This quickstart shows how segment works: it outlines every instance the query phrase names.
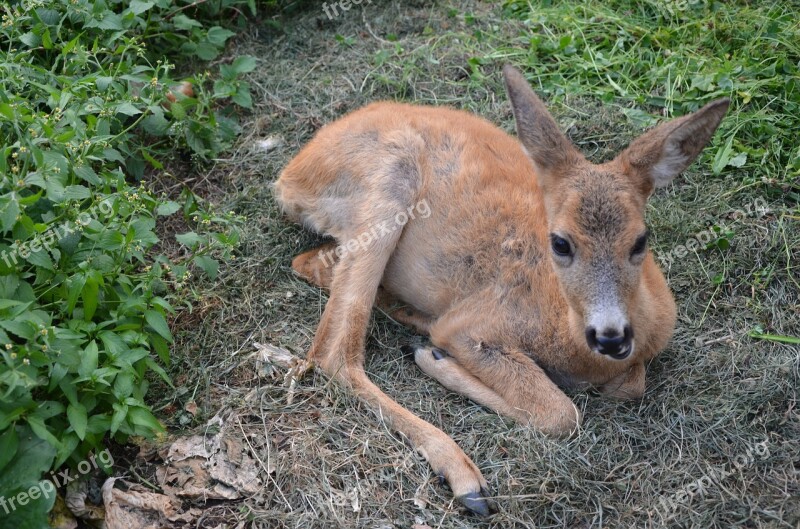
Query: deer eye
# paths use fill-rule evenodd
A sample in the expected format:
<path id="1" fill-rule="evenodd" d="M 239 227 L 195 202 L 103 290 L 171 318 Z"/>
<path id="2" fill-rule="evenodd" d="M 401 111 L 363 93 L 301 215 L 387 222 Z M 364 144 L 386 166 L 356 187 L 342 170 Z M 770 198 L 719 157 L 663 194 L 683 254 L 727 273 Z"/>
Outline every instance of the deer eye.
<path id="1" fill-rule="evenodd" d="M 637 255 L 643 253 L 646 248 L 647 242 L 648 233 L 646 231 L 644 234 L 637 238 L 636 242 L 631 250 L 631 255 L 632 257 Z"/>
<path id="2" fill-rule="evenodd" d="M 569 242 L 565 239 L 554 234 L 551 237 L 551 245 L 553 250 L 556 255 L 561 256 L 569 256 L 571 253 L 571 246 Z"/>

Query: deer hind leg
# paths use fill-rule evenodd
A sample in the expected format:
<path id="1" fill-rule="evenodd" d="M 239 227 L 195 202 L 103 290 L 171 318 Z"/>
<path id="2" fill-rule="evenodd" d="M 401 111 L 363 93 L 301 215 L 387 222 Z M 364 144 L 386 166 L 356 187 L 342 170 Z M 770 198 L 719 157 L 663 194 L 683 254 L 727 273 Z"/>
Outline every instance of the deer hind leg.
<path id="1" fill-rule="evenodd" d="M 329 289 L 333 280 L 333 270 L 339 259 L 335 252 L 336 248 L 336 242 L 330 242 L 296 256 L 291 263 L 293 270 L 301 277 L 307 281 L 321 288 Z"/>
<path id="2" fill-rule="evenodd" d="M 381 287 L 379 290 L 376 302 L 376 306 L 393 320 L 412 329 L 419 334 L 426 336 L 430 334 L 430 329 L 433 324 L 433 318 L 411 306 L 405 303 Z"/>
<path id="3" fill-rule="evenodd" d="M 447 480 L 453 492 L 471 511 L 488 516 L 490 509 L 485 497 L 487 493 L 487 484 L 478 468 L 450 437 L 443 432 L 402 407 L 380 390 L 367 376 L 364 370 L 365 340 L 370 315 L 384 270 L 400 236 L 400 229 L 388 235 L 373 241 L 365 248 L 344 254 L 335 266 L 330 289 L 330 296 L 325 308 L 308 357 L 327 374 L 351 389 L 359 398 L 377 410 L 380 416 L 394 429 L 402 433 L 428 461 L 436 472 Z"/>
<path id="4" fill-rule="evenodd" d="M 339 261 L 339 257 L 336 253 L 337 242 L 329 242 L 299 255 L 293 259 L 291 266 L 298 275 L 307 281 L 323 289 L 330 289 L 333 281 L 334 268 Z M 381 287 L 379 287 L 375 305 L 394 320 L 413 329 L 419 334 L 428 335 L 432 324 L 431 317 L 404 303 Z"/>

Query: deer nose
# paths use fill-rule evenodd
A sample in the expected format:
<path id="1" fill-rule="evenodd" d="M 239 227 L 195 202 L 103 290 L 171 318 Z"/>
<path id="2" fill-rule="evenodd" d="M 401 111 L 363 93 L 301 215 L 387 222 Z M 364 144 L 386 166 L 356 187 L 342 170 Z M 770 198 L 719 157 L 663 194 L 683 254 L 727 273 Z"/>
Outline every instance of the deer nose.
<path id="1" fill-rule="evenodd" d="M 631 345 L 633 334 L 631 327 L 627 324 L 621 334 L 618 330 L 611 328 L 606 328 L 598 335 L 597 330 L 593 327 L 586 328 L 586 337 L 588 345 L 592 350 L 617 360 L 621 360 L 627 358 L 630 354 L 632 349 Z"/>

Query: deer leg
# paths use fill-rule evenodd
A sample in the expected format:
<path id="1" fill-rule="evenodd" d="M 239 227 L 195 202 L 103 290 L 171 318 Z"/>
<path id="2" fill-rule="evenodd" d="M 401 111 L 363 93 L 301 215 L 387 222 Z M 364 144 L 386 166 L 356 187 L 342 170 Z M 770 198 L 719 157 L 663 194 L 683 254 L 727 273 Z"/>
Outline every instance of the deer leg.
<path id="1" fill-rule="evenodd" d="M 291 265 L 294 271 L 301 277 L 307 281 L 321 288 L 329 289 L 333 279 L 333 270 L 339 259 L 335 252 L 337 246 L 335 242 L 329 242 L 299 255 L 294 258 Z"/>
<path id="2" fill-rule="evenodd" d="M 563 435 L 573 432 L 581 421 L 580 413 L 572 402 L 534 361 L 520 350 L 506 344 L 500 339 L 493 341 L 480 339 L 480 316 L 462 305 L 439 319 L 431 329 L 431 337 L 434 348 L 416 348 L 415 359 L 421 369 L 447 387 L 518 422 L 531 425 L 548 434 Z"/>
<path id="3" fill-rule="evenodd" d="M 447 480 L 454 494 L 472 511 L 487 516 L 491 508 L 486 500 L 487 484 L 479 469 L 451 438 L 443 432 L 402 407 L 380 390 L 367 376 L 364 369 L 366 332 L 371 311 L 385 267 L 400 235 L 400 229 L 392 233 L 372 242 L 368 247 L 342 255 L 334 270 L 329 299 L 325 308 L 308 357 L 332 378 L 342 383 L 377 411 L 380 417 L 394 429 L 404 434 L 438 474 Z"/>
<path id="4" fill-rule="evenodd" d="M 493 410 L 500 414 L 514 419 L 519 422 L 527 422 L 527 414 L 510 406 L 501 396 L 464 368 L 452 357 L 445 351 L 436 347 L 418 347 L 404 346 L 403 351 L 407 354 L 413 354 L 415 361 L 422 371 L 448 389 L 460 394 L 477 403 Z"/>
<path id="5" fill-rule="evenodd" d="M 392 319 L 397 322 L 410 328 L 419 334 L 427 336 L 433 323 L 433 319 L 426 314 L 403 302 L 384 289 L 380 287 L 376 303 L 376 306 L 384 312 Z"/>
<path id="6" fill-rule="evenodd" d="M 541 368 L 521 352 L 506 348 L 502 349 L 493 347 L 491 351 L 476 349 L 468 350 L 453 348 L 446 352 L 438 347 L 418 347 L 414 352 L 415 361 L 422 370 L 447 388 L 520 423 L 530 425 L 548 434 L 557 436 L 568 435 L 576 430 L 581 420 L 580 413 L 570 399 L 555 385 Z M 482 358 L 475 359 L 476 355 L 487 355 Z"/>
<path id="7" fill-rule="evenodd" d="M 336 242 L 329 242 L 299 255 L 292 260 L 292 267 L 297 274 L 307 281 L 319 287 L 328 290 L 332 286 L 334 269 L 339 260 L 336 251 L 337 246 Z M 429 335 L 432 318 L 410 306 L 404 303 L 381 287 L 379 287 L 375 305 L 382 310 L 392 319 L 411 328 L 416 332 L 423 335 Z"/>

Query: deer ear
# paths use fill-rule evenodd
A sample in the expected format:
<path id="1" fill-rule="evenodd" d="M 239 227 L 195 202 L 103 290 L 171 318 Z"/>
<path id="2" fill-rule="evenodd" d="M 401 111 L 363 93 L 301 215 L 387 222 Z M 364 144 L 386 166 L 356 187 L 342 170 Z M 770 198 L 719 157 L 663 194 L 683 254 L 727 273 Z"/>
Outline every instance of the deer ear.
<path id="1" fill-rule="evenodd" d="M 639 185 L 648 196 L 654 187 L 662 187 L 667 185 L 694 161 L 712 137 L 725 114 L 730 103 L 730 99 L 719 99 L 709 103 L 699 110 L 693 113 L 660 125 L 636 139 L 616 158 L 622 162 L 625 172 L 638 181 Z"/>
<path id="2" fill-rule="evenodd" d="M 513 67 L 506 65 L 503 70 L 505 85 L 513 110 L 518 136 L 540 174 L 550 172 L 555 168 L 582 159 L 581 155 L 568 139 L 562 134 L 553 118 L 543 103 L 535 94 L 522 74 Z"/>

